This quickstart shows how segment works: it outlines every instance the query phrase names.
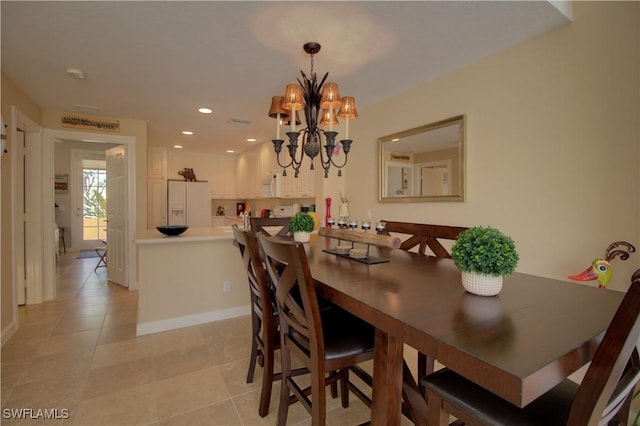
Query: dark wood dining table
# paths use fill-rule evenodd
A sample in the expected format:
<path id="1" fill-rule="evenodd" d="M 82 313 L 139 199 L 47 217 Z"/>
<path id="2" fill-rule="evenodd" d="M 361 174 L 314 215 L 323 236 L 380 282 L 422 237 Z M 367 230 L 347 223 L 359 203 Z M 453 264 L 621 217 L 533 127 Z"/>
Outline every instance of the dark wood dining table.
<path id="1" fill-rule="evenodd" d="M 486 297 L 469 294 L 462 288 L 459 271 L 450 259 L 423 256 L 397 249 L 370 247 L 370 255 L 389 261 L 376 264 L 368 264 L 322 251 L 338 245 L 335 239 L 314 235 L 307 246 L 307 256 L 318 294 L 375 326 L 376 330 L 372 416 L 372 425 L 400 425 L 403 387 L 403 344 L 408 345 L 424 353 L 517 406 L 524 406 L 590 361 L 597 346 L 624 294 L 576 283 L 517 273 L 505 277 L 503 289 L 498 296 Z M 417 423 L 427 422 L 421 415 Z"/>

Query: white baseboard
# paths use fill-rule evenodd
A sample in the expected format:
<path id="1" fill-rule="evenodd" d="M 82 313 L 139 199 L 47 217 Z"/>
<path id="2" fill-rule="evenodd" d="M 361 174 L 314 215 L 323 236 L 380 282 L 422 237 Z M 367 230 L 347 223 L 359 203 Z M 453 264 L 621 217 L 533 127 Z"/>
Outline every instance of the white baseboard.
<path id="1" fill-rule="evenodd" d="M 243 306 L 220 310 L 162 320 L 137 324 L 136 335 L 138 336 L 176 329 L 210 322 L 223 320 L 250 314 L 250 305 Z"/>
<path id="2" fill-rule="evenodd" d="M 10 324 L 5 327 L 1 332 L 1 345 L 4 345 L 13 335 L 17 330 L 18 328 L 17 322 L 14 319 Z"/>

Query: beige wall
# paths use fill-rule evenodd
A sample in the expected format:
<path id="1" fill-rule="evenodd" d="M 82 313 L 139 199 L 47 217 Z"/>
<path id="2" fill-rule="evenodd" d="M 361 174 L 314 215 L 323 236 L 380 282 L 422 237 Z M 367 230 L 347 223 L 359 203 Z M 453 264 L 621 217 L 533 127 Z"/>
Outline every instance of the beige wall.
<path id="1" fill-rule="evenodd" d="M 10 156 L 2 154 L 1 163 L 1 175 L 0 180 L 1 190 L 0 211 L 2 212 L 0 230 L 1 249 L 0 253 L 1 301 L 0 329 L 4 330 L 11 325 L 17 308 L 14 304 L 14 294 L 12 278 L 14 260 L 10 255 L 11 251 L 12 231 L 10 219 L 11 207 L 11 189 L 14 183 L 11 178 L 12 174 Z M 11 107 L 16 105 L 17 109 L 39 125 L 42 121 L 42 110 L 30 99 L 9 79 L 2 72 L 1 77 L 1 115 L 10 130 L 13 126 L 11 120 Z M 7 132 L 7 148 L 11 153 L 14 143 L 9 132 Z"/>
<path id="2" fill-rule="evenodd" d="M 640 2 L 575 2 L 573 23 L 480 61 L 380 104 L 360 110 L 360 117 L 352 123 L 354 143 L 347 170 L 346 190 L 352 214 L 360 219 L 370 207 L 375 220 L 379 218 L 465 226 L 488 225 L 499 227 L 514 238 L 521 257 L 518 271 L 559 278 L 580 272 L 614 240 L 627 240 L 640 249 L 640 148 L 640 85 Z M 412 203 L 394 204 L 377 202 L 377 138 L 460 114 L 467 114 L 467 201 L 460 203 Z M 626 288 L 632 271 L 640 266 L 640 253 L 636 253 L 627 261 L 613 260 L 614 288 Z M 402 112 L 389 121 L 389 110 Z"/>
<path id="3" fill-rule="evenodd" d="M 147 125 L 146 121 L 134 120 L 119 118 L 120 122 L 120 130 L 119 136 L 132 136 L 136 137 L 135 148 L 136 192 L 136 229 L 146 229 L 147 217 L 147 134 Z M 50 129 L 62 130 L 69 131 L 70 129 L 61 127 L 61 119 L 64 111 L 43 110 L 43 127 Z M 87 132 L 85 129 L 81 131 Z"/>

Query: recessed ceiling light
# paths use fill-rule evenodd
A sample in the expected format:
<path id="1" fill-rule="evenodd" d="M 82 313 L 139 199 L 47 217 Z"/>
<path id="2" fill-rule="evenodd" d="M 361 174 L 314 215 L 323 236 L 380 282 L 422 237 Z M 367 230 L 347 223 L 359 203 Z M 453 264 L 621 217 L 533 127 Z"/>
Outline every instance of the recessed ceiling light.
<path id="1" fill-rule="evenodd" d="M 183 146 L 181 145 L 175 145 L 172 147 L 179 149 L 183 148 Z"/>
<path id="2" fill-rule="evenodd" d="M 67 68 L 66 73 L 68 76 L 77 79 L 84 79 L 85 77 L 85 73 L 81 70 L 77 68 Z"/>
<path id="3" fill-rule="evenodd" d="M 250 142 L 255 142 L 258 141 L 254 138 L 248 138 L 247 141 Z"/>
<path id="4" fill-rule="evenodd" d="M 181 132 L 183 133 L 181 134 L 186 135 L 193 135 L 193 132 L 192 131 L 188 131 L 186 130 Z"/>
<path id="5" fill-rule="evenodd" d="M 232 150 L 226 150 L 227 153 L 233 153 L 236 151 Z"/>
<path id="6" fill-rule="evenodd" d="M 394 142 L 400 140 L 398 139 L 400 138 L 395 138 L 390 141 Z"/>
<path id="7" fill-rule="evenodd" d="M 205 114 L 210 114 L 214 111 L 212 109 L 204 107 L 198 109 L 199 112 Z"/>

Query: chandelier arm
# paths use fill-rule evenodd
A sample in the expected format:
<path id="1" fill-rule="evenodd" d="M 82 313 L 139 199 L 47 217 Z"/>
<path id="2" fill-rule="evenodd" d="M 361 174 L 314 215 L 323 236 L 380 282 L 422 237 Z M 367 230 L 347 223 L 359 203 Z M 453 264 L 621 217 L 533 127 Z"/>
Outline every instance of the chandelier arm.
<path id="1" fill-rule="evenodd" d="M 342 165 L 340 165 L 336 164 L 333 160 L 333 158 L 330 159 L 332 165 L 337 168 L 340 169 L 346 166 L 348 159 L 348 154 L 350 150 L 351 146 L 352 140 L 348 139 L 346 140 L 342 140 L 340 141 L 343 147 L 343 151 L 345 155 L 344 161 Z"/>
<path id="2" fill-rule="evenodd" d="M 330 161 L 331 165 L 332 165 L 337 168 L 340 169 L 346 166 L 348 158 L 346 155 L 343 164 L 341 165 L 336 164 L 333 160 L 332 158 Z"/>
<path id="3" fill-rule="evenodd" d="M 323 149 L 320 149 L 320 157 L 321 165 L 323 169 L 324 173 L 324 177 L 327 178 L 330 167 L 331 161 L 331 151 L 333 151 L 333 147 L 329 147 L 326 143 L 323 148 L 326 150 L 326 154 L 327 158 L 325 162 L 325 156 L 323 153 Z"/>
<path id="4" fill-rule="evenodd" d="M 277 163 L 279 167 L 285 169 L 291 166 L 292 165 L 292 161 L 291 160 L 288 164 L 284 165 L 280 162 L 280 156 L 279 153 L 276 157 Z"/>
<path id="5" fill-rule="evenodd" d="M 294 171 L 294 177 L 298 177 L 300 168 L 303 162 L 304 158 L 304 146 L 307 130 L 305 129 L 301 132 L 286 132 L 290 139 L 290 144 L 288 145 L 289 153 L 291 160 L 290 164 Z M 296 157 L 296 151 L 300 147 L 300 158 L 299 161 Z M 298 139 L 302 133 L 302 144 L 298 144 Z"/>
<path id="6" fill-rule="evenodd" d="M 284 142 L 284 140 L 280 139 L 276 139 L 272 140 L 274 150 L 276 155 L 276 159 L 277 163 L 280 168 L 285 169 L 291 166 L 292 165 L 292 161 L 285 165 L 282 164 L 280 160 L 280 154 L 282 150 L 282 146 Z"/>

